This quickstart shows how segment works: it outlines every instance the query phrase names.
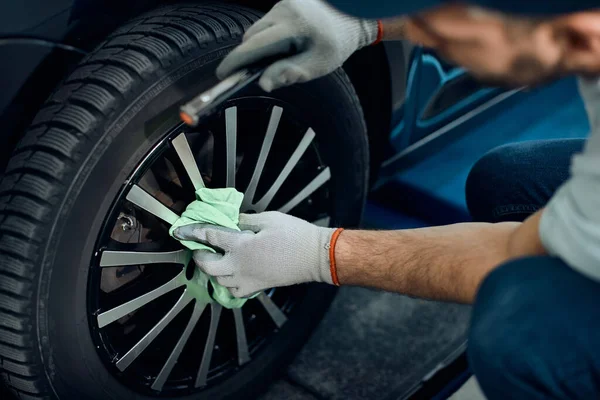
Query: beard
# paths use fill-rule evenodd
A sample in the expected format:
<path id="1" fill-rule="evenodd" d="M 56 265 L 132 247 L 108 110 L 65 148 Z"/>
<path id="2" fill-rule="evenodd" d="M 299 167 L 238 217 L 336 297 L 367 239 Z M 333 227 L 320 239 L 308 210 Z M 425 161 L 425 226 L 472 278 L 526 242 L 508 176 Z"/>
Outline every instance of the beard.
<path id="1" fill-rule="evenodd" d="M 482 83 L 489 86 L 509 88 L 532 87 L 537 87 L 562 77 L 563 75 L 558 65 L 549 68 L 534 57 L 529 55 L 519 55 L 512 62 L 507 73 L 501 74 L 473 73 L 474 77 Z"/>

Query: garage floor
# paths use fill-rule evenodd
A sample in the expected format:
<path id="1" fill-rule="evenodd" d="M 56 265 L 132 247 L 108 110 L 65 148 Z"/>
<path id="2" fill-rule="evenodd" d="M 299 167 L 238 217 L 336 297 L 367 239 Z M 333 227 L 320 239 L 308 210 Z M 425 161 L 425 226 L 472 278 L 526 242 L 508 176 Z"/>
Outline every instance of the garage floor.
<path id="1" fill-rule="evenodd" d="M 465 306 L 424 301 L 366 289 L 344 287 L 340 292 L 324 321 L 283 377 L 260 400 L 382 399 L 396 400 L 409 388 L 464 342 L 469 318 L 469 307 Z M 378 202 L 376 194 L 369 204 L 365 217 L 365 226 L 373 228 L 395 229 L 458 221 L 469 218 L 465 208 L 463 185 L 470 167 L 485 151 L 503 143 L 524 140 L 555 137 L 581 137 L 587 133 L 587 124 L 581 102 L 576 96 L 573 80 L 566 80 L 528 98 L 528 107 L 511 108 L 480 126 L 466 137 L 418 166 L 402 173 L 390 190 L 411 193 L 409 200 L 398 201 L 398 205 Z M 481 399 L 472 380 L 451 400 L 470 400 Z M 1 393 L 0 398 L 9 398 Z"/>
<path id="2" fill-rule="evenodd" d="M 433 368 L 441 360 L 440 354 L 448 355 L 463 342 L 469 315 L 468 307 L 415 300 L 392 294 L 357 288 L 343 288 L 328 315 L 316 333 L 288 371 L 286 378 L 278 383 L 262 400 L 280 399 L 385 399 L 400 395 Z"/>

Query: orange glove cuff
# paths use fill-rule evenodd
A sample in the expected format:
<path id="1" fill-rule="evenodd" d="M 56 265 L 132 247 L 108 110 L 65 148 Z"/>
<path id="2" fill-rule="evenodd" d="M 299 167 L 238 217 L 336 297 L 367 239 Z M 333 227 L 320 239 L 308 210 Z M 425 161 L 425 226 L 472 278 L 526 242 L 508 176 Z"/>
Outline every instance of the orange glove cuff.
<path id="1" fill-rule="evenodd" d="M 341 228 L 337 228 L 334 232 L 331 238 L 330 243 L 329 249 L 330 269 L 333 284 L 340 287 L 340 283 L 338 278 L 337 271 L 335 256 L 335 247 L 340 234 L 345 229 Z"/>

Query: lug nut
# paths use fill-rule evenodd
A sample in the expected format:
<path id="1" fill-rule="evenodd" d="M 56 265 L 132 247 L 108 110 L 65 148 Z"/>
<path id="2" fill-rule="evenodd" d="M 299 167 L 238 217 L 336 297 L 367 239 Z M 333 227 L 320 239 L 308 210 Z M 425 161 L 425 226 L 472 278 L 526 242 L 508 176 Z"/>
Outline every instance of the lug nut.
<path id="1" fill-rule="evenodd" d="M 126 215 L 122 215 L 118 218 L 121 220 L 121 227 L 123 231 L 128 231 L 134 228 L 135 224 L 133 217 Z"/>

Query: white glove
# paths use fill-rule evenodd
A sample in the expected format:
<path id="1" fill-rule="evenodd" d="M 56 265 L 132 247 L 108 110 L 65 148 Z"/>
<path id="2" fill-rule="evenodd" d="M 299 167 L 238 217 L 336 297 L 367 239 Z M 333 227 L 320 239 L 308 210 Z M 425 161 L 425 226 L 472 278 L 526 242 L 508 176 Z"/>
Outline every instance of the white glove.
<path id="1" fill-rule="evenodd" d="M 192 224 L 177 229 L 173 234 L 179 239 L 194 241 L 210 246 L 223 254 L 198 250 L 194 251 L 194 260 L 199 268 L 208 275 L 215 277 L 219 284 L 228 288 L 231 294 L 236 297 L 247 297 L 257 292 L 270 288 L 315 281 L 333 284 L 330 270 L 329 247 L 334 229 L 319 227 L 297 218 L 278 212 L 266 212 L 259 214 L 241 214 L 239 225 L 241 232 L 217 226 L 204 224 Z"/>
<path id="2" fill-rule="evenodd" d="M 222 79 L 243 68 L 269 57 L 285 54 L 294 54 L 275 62 L 266 69 L 259 81 L 259 85 L 268 92 L 280 87 L 319 78 L 332 72 L 342 65 L 355 51 L 376 41 L 378 33 L 378 21 L 358 19 L 341 13 L 320 0 L 283 0 L 278 3 L 261 19 L 248 29 L 243 39 L 243 43 L 231 52 L 222 62 L 217 69 L 217 76 Z"/>

